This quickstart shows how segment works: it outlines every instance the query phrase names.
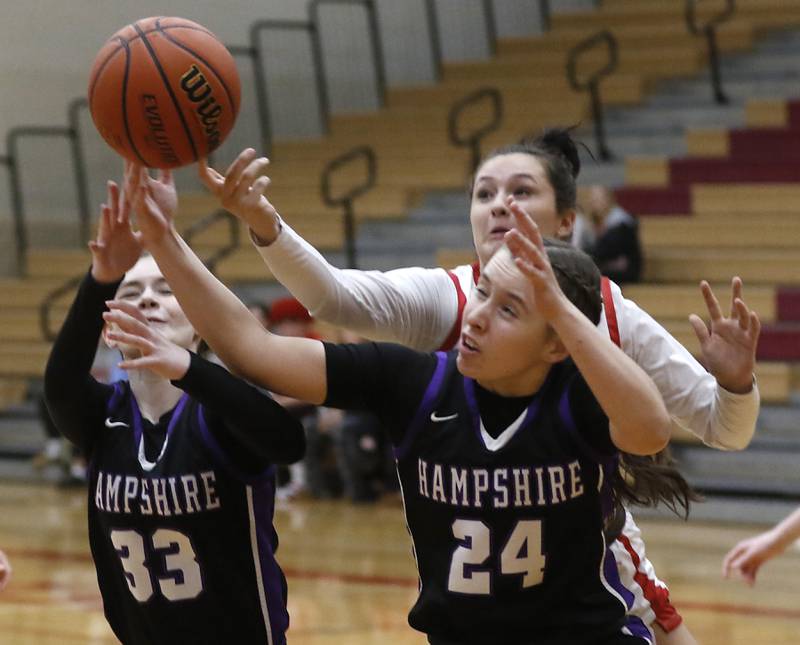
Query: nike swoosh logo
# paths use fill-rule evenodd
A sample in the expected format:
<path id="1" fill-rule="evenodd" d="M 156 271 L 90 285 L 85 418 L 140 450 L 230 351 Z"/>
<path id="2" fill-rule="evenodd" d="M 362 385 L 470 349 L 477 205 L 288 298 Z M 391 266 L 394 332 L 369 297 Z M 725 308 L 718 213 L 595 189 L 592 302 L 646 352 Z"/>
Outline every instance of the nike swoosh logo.
<path id="1" fill-rule="evenodd" d="M 107 428 L 124 427 L 129 427 L 129 424 L 122 422 L 116 421 L 112 421 L 110 417 L 105 419 L 105 425 Z"/>
<path id="2" fill-rule="evenodd" d="M 454 419 L 458 417 L 458 412 L 447 416 L 438 416 L 434 410 L 430 416 L 431 421 L 436 422 L 443 422 Z"/>

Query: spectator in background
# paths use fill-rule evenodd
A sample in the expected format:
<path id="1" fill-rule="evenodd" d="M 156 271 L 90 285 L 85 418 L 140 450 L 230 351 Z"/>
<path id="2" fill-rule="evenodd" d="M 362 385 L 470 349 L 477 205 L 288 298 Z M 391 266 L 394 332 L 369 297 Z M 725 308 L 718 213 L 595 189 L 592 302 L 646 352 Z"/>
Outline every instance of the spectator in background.
<path id="1" fill-rule="evenodd" d="M 592 256 L 603 274 L 613 281 L 619 284 L 638 282 L 642 272 L 642 256 L 638 233 L 638 220 L 616 203 L 612 192 L 607 187 L 596 185 L 588 189 L 585 212 L 594 225 L 596 239 Z"/>
<path id="2" fill-rule="evenodd" d="M 307 492 L 314 498 L 335 498 L 342 492 L 333 444 L 333 432 L 342 422 L 342 411 L 325 408 L 273 393 L 273 398 L 297 418 L 305 428 L 307 447 L 304 460 L 288 466 L 288 480 L 279 487 L 276 494 L 279 499 L 288 499 Z M 302 304 L 291 296 L 272 301 L 267 310 L 267 328 L 273 333 L 284 336 L 320 339 L 315 330 L 313 318 Z"/>

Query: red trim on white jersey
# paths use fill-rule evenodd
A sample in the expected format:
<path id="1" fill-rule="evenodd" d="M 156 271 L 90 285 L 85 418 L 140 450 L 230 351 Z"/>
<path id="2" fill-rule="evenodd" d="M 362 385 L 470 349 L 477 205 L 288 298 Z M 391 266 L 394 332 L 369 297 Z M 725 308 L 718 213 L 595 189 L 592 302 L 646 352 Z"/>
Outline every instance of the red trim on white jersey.
<path id="1" fill-rule="evenodd" d="M 642 589 L 645 598 L 649 603 L 656 617 L 656 621 L 667 634 L 677 628 L 683 621 L 682 617 L 671 603 L 668 589 L 664 586 L 660 586 L 640 569 L 640 559 L 635 549 L 626 535 L 622 534 L 616 538 L 624 547 L 630 557 L 635 569 L 634 580 Z"/>
<path id="2" fill-rule="evenodd" d="M 440 348 L 440 351 L 448 351 L 456 345 L 460 336 L 463 318 L 463 314 L 467 299 L 467 295 L 471 289 L 477 282 L 480 275 L 480 267 L 477 261 L 470 265 L 462 265 L 452 270 L 447 272 L 455 287 L 458 301 L 457 306 L 457 313 L 456 320 L 450 332 Z"/>
<path id="3" fill-rule="evenodd" d="M 617 346 L 621 347 L 621 342 L 613 297 L 610 282 L 608 278 L 604 276 L 601 279 L 601 291 L 603 304 L 609 335 L 611 339 Z"/>

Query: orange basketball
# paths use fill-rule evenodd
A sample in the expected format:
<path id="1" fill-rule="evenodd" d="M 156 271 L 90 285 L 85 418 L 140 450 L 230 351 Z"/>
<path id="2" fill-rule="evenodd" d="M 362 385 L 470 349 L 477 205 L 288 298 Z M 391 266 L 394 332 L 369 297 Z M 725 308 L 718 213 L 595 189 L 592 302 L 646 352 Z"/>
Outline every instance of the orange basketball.
<path id="1" fill-rule="evenodd" d="M 88 90 L 89 106 L 94 123 L 104 140 L 122 156 L 151 168 L 174 168 L 194 162 L 217 148 L 232 130 L 240 106 L 240 82 L 234 59 L 222 43 L 209 31 L 195 22 L 176 17 L 153 17 L 140 20 L 119 30 L 105 43 L 96 56 L 91 73 Z"/>

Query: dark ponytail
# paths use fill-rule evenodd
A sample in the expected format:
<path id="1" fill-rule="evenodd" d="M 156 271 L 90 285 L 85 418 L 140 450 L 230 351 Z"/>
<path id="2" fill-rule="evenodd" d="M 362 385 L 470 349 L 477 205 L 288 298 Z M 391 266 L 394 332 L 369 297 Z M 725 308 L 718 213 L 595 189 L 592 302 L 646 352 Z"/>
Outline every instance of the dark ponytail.
<path id="1" fill-rule="evenodd" d="M 652 456 L 641 456 L 621 452 L 617 471 L 611 478 L 610 484 L 613 490 L 613 496 L 618 501 L 643 506 L 654 507 L 662 503 L 678 516 L 688 518 L 691 502 L 700 502 L 704 499 L 686 480 L 677 468 L 669 449 L 665 449 Z"/>
<path id="2" fill-rule="evenodd" d="M 621 452 L 615 468 L 609 469 L 607 482 L 613 502 L 617 505 L 623 503 L 654 507 L 663 503 L 677 515 L 688 517 L 691 502 L 702 501 L 702 496 L 694 490 L 678 470 L 668 448 L 652 456 L 642 456 Z M 594 324 L 598 324 L 602 310 L 602 303 L 600 286 L 601 275 L 592 259 L 583 252 L 565 242 L 546 238 L 544 242 L 548 257 L 560 287 L 569 300 Z"/>

